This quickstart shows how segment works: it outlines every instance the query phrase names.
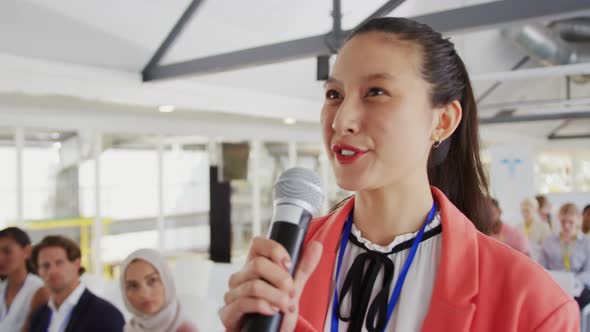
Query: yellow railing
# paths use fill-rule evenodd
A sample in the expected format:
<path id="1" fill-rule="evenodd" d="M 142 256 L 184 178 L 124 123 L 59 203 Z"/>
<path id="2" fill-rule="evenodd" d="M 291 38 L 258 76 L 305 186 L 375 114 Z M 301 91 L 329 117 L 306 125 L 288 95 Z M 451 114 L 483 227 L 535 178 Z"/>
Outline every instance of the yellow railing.
<path id="1" fill-rule="evenodd" d="M 91 238 L 91 228 L 96 219 L 92 218 L 73 218 L 71 219 L 54 219 L 30 221 L 24 223 L 23 228 L 27 230 L 36 231 L 52 230 L 70 228 L 80 228 L 80 233 L 81 264 L 88 270 L 91 270 L 92 265 L 91 262 L 92 253 Z M 104 218 L 102 220 L 102 225 L 103 235 L 108 233 L 108 225 L 112 223 L 112 219 Z M 107 273 L 103 268 L 102 274 Z M 89 271 L 95 273 L 97 271 Z"/>

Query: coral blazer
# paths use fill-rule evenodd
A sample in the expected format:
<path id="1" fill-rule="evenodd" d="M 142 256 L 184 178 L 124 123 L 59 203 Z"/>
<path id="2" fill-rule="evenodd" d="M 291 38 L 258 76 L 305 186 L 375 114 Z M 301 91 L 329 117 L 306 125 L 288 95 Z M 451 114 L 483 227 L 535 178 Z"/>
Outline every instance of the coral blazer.
<path id="1" fill-rule="evenodd" d="M 441 191 L 433 187 L 431 192 L 439 205 L 442 225 L 442 249 L 440 263 L 428 312 L 423 323 L 422 331 L 504 331 L 516 331 L 579 332 L 580 310 L 572 297 L 562 290 L 544 269 L 526 256 L 479 232 L 473 225 L 448 199 Z M 343 226 L 354 204 L 354 197 L 332 214 L 312 221 L 304 245 L 313 240 L 321 242 L 324 249 L 319 265 L 310 277 L 302 293 L 296 331 L 301 332 L 323 331 L 328 308 L 330 301 L 333 272 Z"/>

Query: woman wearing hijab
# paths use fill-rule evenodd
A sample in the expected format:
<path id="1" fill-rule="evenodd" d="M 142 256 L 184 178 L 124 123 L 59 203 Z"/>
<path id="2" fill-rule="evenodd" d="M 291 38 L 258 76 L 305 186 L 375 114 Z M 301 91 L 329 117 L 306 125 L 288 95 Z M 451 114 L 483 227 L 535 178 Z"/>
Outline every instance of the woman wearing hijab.
<path id="1" fill-rule="evenodd" d="M 121 273 L 121 287 L 125 304 L 128 310 L 134 315 L 124 328 L 124 332 L 197 332 L 197 329 L 184 319 L 179 301 L 177 296 L 173 278 L 171 271 L 164 259 L 157 251 L 150 249 L 140 249 L 130 254 L 123 263 Z"/>

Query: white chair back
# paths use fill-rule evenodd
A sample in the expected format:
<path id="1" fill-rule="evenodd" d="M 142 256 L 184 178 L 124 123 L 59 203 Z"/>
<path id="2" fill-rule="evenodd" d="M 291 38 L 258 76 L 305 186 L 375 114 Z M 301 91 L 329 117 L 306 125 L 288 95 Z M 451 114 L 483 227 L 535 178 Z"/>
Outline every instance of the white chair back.
<path id="1" fill-rule="evenodd" d="M 220 307 L 224 302 L 223 298 L 225 293 L 228 289 L 228 282 L 230 277 L 233 273 L 238 271 L 242 267 L 241 265 L 225 263 L 214 263 L 210 272 L 209 281 L 207 289 L 207 298 L 216 303 L 216 305 Z"/>
<path id="2" fill-rule="evenodd" d="M 225 330 L 223 325 L 218 315 L 218 309 L 213 301 L 204 297 L 201 297 L 188 294 L 181 294 L 179 297 L 184 315 L 199 331 L 207 331 L 216 332 Z"/>
<path id="3" fill-rule="evenodd" d="M 131 318 L 131 314 L 126 308 L 123 300 L 123 296 L 122 292 L 120 288 L 119 279 L 115 279 L 113 280 L 106 280 L 104 290 L 100 296 L 107 300 L 120 310 L 124 317 L 126 322 Z"/>
<path id="4" fill-rule="evenodd" d="M 188 294 L 200 297 L 206 297 L 207 293 L 207 288 L 209 281 L 210 272 L 212 268 L 213 264 L 211 261 L 196 257 L 187 256 L 176 259 L 172 271 L 175 279 L 176 287 L 178 293 Z"/>
<path id="5" fill-rule="evenodd" d="M 560 271 L 556 271 L 548 270 L 547 272 L 551 275 L 558 284 L 569 294 L 574 295 L 575 276 L 574 274 L 570 272 Z"/>

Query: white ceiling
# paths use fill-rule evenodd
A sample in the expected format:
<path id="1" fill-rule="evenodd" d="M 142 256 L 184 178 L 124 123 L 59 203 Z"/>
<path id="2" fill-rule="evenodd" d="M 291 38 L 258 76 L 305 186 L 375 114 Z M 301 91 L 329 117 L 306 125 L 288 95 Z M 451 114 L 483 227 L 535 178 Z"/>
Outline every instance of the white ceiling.
<path id="1" fill-rule="evenodd" d="M 134 73 L 139 73 L 190 2 L 185 0 L 159 1 L 127 0 L 85 1 L 67 0 L 58 2 L 47 0 L 5 0 L 0 3 L 0 52 L 15 55 Z M 297 1 L 265 0 L 238 1 L 234 0 L 205 0 L 164 59 L 163 64 L 325 33 L 331 29 L 331 0 L 301 0 Z M 313 58 L 182 80 L 258 91 L 313 100 L 322 98 L 321 85 L 315 82 L 316 59 Z M 478 44 L 495 43 L 500 39 L 495 31 L 467 35 L 456 39 L 460 45 L 463 39 L 469 47 L 461 48 L 467 59 L 474 58 L 476 63 L 466 62 L 477 71 L 504 69 L 519 59 L 514 55 L 500 51 L 491 44 L 489 49 L 481 50 L 495 55 L 482 61 L 481 57 L 468 55 L 474 42 Z M 408 0 L 394 11 L 395 15 L 412 16 L 484 1 L 432 0 Z M 342 7 L 344 29 L 352 28 L 382 4 L 384 0 L 343 0 Z"/>
<path id="2" fill-rule="evenodd" d="M 186 0 L 114 0 L 92 1 L 64 0 L 2 0 L 0 4 L 0 79 L 0 92 L 36 95 L 61 95 L 98 101 L 144 106 L 172 103 L 186 110 L 223 112 L 268 117 L 292 117 L 304 121 L 317 121 L 322 101 L 321 84 L 315 80 L 315 59 L 306 59 L 218 74 L 152 83 L 142 84 L 139 73 L 190 2 Z M 325 33 L 331 29 L 331 0 L 248 0 L 205 0 L 163 62 L 168 63 Z M 494 30 L 451 36 L 472 74 L 507 70 L 523 57 L 524 53 Z M 486 103 L 547 98 L 564 98 L 564 79 L 554 78 L 504 83 L 486 99 Z M 474 0 L 407 0 L 392 13 L 397 16 L 413 16 L 488 1 Z M 350 29 L 383 4 L 386 0 L 342 0 L 343 28 Z M 513 124 L 505 128 L 526 133 L 531 128 L 531 134 L 541 137 L 554 128 L 553 123 L 539 123 L 534 125 Z M 573 86 L 573 96 L 590 96 L 589 86 Z M 481 93 L 494 82 L 475 82 L 476 92 Z M 528 67 L 537 66 L 533 61 Z"/>
<path id="3" fill-rule="evenodd" d="M 62 0 L 58 2 L 51 0 L 4 0 L 0 5 L 0 17 L 3 28 L 0 34 L 0 51 L 30 57 L 49 59 L 111 69 L 138 72 L 149 59 L 190 2 L 186 0 L 157 1 L 153 0 L 134 0 L 118 1 L 114 0 L 92 1 Z M 276 0 L 204 0 L 164 62 L 183 60 L 325 33 L 331 30 L 332 0 L 300 0 L 296 1 Z M 393 12 L 399 16 L 412 16 L 487 1 L 477 0 L 407 0 Z M 343 28 L 348 29 L 353 27 L 384 3 L 384 0 L 342 0 Z"/>

